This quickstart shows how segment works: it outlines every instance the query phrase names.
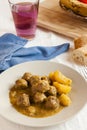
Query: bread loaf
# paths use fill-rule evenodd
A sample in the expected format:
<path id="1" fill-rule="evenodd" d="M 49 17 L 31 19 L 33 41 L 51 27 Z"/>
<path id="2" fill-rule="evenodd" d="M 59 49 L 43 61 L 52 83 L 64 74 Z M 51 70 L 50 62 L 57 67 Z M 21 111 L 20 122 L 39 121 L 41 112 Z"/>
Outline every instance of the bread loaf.
<path id="1" fill-rule="evenodd" d="M 83 35 L 75 39 L 74 40 L 74 49 L 72 53 L 72 56 L 75 61 L 84 65 L 87 65 L 87 35 Z"/>
<path id="2" fill-rule="evenodd" d="M 77 49 L 73 50 L 72 55 L 73 59 L 78 62 L 82 64 L 87 66 L 87 45 L 84 46 Z"/>
<path id="3" fill-rule="evenodd" d="M 84 17 L 87 17 L 87 4 L 82 2 L 79 0 L 60 0 L 59 2 L 60 6 L 64 9 L 69 10 L 76 14 L 77 15 Z"/>

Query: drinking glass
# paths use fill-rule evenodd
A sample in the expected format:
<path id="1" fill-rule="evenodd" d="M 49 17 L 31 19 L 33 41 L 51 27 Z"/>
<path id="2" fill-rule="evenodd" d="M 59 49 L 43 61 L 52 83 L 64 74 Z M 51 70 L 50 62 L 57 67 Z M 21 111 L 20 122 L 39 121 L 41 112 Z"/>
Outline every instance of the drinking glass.
<path id="1" fill-rule="evenodd" d="M 18 36 L 30 39 L 34 38 L 36 33 L 37 23 L 38 12 L 39 4 L 39 0 L 8 0 L 9 4 L 10 5 L 13 18 L 14 23 L 15 25 L 16 31 Z"/>

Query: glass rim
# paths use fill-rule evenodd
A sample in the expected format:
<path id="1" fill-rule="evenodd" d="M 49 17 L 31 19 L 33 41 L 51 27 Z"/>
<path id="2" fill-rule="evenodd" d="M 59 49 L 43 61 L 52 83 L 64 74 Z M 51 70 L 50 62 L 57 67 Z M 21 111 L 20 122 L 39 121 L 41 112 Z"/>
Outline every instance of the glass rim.
<path id="1" fill-rule="evenodd" d="M 11 0 L 8 0 L 9 4 L 14 4 L 16 2 L 11 2 Z M 41 0 L 36 0 L 38 2 Z M 32 0 L 32 2 L 33 2 L 33 1 Z"/>
<path id="2" fill-rule="evenodd" d="M 9 0 L 7 1 L 11 4 L 13 3 Z"/>

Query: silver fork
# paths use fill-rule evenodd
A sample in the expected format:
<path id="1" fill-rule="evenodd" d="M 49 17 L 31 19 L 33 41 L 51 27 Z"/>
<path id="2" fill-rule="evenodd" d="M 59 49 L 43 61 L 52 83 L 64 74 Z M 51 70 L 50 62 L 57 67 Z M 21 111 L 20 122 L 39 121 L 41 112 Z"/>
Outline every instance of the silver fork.
<path id="1" fill-rule="evenodd" d="M 78 72 L 83 76 L 86 81 L 87 81 L 87 66 L 76 66 Z"/>

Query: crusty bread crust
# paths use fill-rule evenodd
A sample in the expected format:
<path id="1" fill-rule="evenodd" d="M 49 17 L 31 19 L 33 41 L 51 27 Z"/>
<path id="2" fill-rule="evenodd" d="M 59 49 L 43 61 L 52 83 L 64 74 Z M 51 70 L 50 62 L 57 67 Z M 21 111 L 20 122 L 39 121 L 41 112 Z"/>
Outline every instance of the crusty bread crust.
<path id="1" fill-rule="evenodd" d="M 72 56 L 74 60 L 82 64 L 87 66 L 87 45 L 84 46 L 74 50 L 72 53 Z"/>
<path id="2" fill-rule="evenodd" d="M 85 17 L 87 17 L 87 4 L 84 3 L 79 1 L 80 0 L 60 0 L 59 2 L 61 7 L 65 9 L 73 11 L 75 14 Z"/>
<path id="3" fill-rule="evenodd" d="M 87 35 L 83 35 L 75 39 L 74 40 L 74 48 L 77 49 L 86 45 L 87 45 Z"/>

